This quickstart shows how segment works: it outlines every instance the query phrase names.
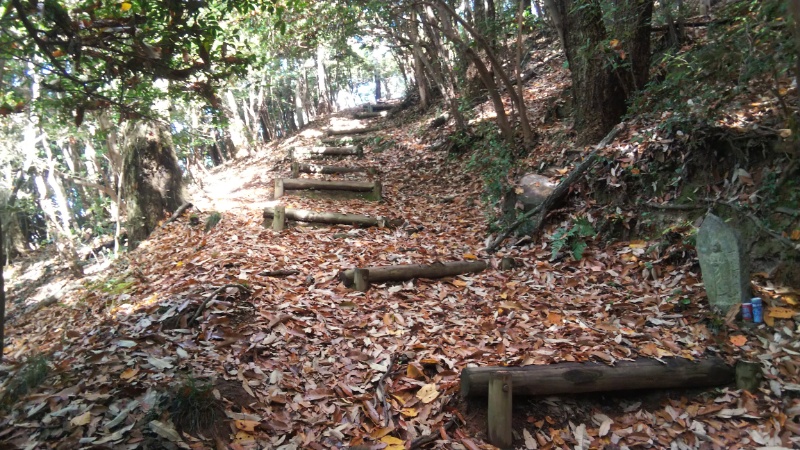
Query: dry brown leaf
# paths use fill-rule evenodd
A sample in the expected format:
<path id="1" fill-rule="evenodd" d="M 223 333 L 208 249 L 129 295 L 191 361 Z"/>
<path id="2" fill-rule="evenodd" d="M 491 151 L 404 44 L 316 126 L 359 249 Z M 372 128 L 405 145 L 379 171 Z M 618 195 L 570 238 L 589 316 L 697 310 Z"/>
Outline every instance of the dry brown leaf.
<path id="1" fill-rule="evenodd" d="M 424 403 L 429 403 L 436 399 L 440 394 L 435 384 L 431 383 L 425 385 L 416 393 L 416 397 L 420 399 Z"/>

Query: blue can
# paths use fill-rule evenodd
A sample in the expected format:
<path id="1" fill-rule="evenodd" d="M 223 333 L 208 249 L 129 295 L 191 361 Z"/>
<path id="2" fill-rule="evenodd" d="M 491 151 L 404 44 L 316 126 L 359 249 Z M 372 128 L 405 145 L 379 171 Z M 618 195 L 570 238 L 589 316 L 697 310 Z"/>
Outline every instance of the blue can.
<path id="1" fill-rule="evenodd" d="M 753 322 L 756 323 L 763 323 L 763 304 L 761 298 L 756 297 L 751 299 L 752 310 Z"/>

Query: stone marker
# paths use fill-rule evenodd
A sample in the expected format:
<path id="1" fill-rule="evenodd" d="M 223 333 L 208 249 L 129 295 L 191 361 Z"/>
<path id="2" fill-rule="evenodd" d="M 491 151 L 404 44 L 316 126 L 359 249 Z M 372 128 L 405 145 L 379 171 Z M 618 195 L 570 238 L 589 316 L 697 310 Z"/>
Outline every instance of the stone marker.
<path id="1" fill-rule="evenodd" d="M 716 216 L 710 213 L 706 216 L 697 236 L 697 250 L 702 272 L 702 277 L 709 301 L 712 307 L 719 309 L 724 315 L 733 306 L 750 300 L 750 276 L 747 261 L 741 239 L 735 229 Z"/>

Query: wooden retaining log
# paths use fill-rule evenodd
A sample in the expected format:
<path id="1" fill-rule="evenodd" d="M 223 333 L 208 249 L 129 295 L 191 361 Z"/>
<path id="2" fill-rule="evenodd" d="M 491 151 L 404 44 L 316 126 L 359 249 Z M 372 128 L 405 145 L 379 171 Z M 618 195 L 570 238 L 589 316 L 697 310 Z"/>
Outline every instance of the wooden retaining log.
<path id="1" fill-rule="evenodd" d="M 386 219 L 382 217 L 371 217 L 362 215 L 337 213 L 333 212 L 320 212 L 300 209 L 286 208 L 277 205 L 276 207 L 266 207 L 262 215 L 265 220 L 265 224 L 268 223 L 269 219 L 273 219 L 273 229 L 275 229 L 275 221 L 285 219 L 303 222 L 352 225 L 369 227 L 374 226 L 382 227 L 386 226 Z M 281 208 L 283 208 L 283 213 L 282 218 L 280 213 Z"/>
<path id="2" fill-rule="evenodd" d="M 377 118 L 382 116 L 383 115 L 379 112 L 356 112 L 353 117 L 358 120 L 367 119 Z"/>
<path id="3" fill-rule="evenodd" d="M 390 281 L 404 281 L 416 278 L 427 278 L 431 279 L 448 277 L 468 273 L 477 273 L 486 269 L 487 265 L 484 261 L 460 261 L 458 262 L 439 262 L 427 265 L 421 265 L 417 264 L 386 266 L 367 267 L 368 277 L 370 283 L 378 283 Z M 354 286 L 355 269 L 347 269 L 339 272 L 339 279 L 348 288 Z"/>
<path id="4" fill-rule="evenodd" d="M 380 104 L 368 104 L 364 106 L 364 109 L 369 112 L 373 112 L 388 111 L 393 109 L 397 106 L 393 104 L 384 104 L 378 103 Z"/>
<path id="5" fill-rule="evenodd" d="M 353 145 L 361 143 L 369 138 L 361 136 L 342 136 L 340 137 L 322 138 L 320 141 L 322 145 L 327 146 L 334 146 Z"/>
<path id="6" fill-rule="evenodd" d="M 374 175 L 378 172 L 374 168 L 354 167 L 331 166 L 327 165 L 311 164 L 303 164 L 295 161 L 291 163 L 292 178 L 298 178 L 300 173 L 323 174 L 336 174 L 359 173 L 365 173 L 370 175 Z"/>
<path id="7" fill-rule="evenodd" d="M 383 129 L 380 127 L 373 127 L 369 128 L 364 128 L 344 130 L 328 130 L 327 133 L 328 136 L 344 136 L 354 134 L 362 134 L 369 133 L 377 131 L 381 131 Z"/>
<path id="8" fill-rule="evenodd" d="M 277 178 L 275 180 L 274 199 L 278 199 L 283 196 L 286 190 L 320 190 L 339 191 L 362 192 L 371 192 L 376 201 L 380 201 L 382 192 L 382 186 L 380 180 L 376 180 L 373 182 L 349 181 L 342 180 L 332 181 L 305 179 Z"/>
<path id="9" fill-rule="evenodd" d="M 363 147 L 359 145 L 355 145 L 351 146 L 331 147 L 326 146 L 314 147 L 296 147 L 291 149 L 289 155 L 290 159 L 309 157 L 311 158 L 320 157 L 347 156 L 352 156 L 363 157 Z"/>
<path id="10" fill-rule="evenodd" d="M 533 365 L 521 367 L 468 367 L 462 370 L 460 378 L 461 397 L 477 397 L 486 396 L 489 392 L 490 381 L 496 372 L 502 371 L 510 374 L 515 395 L 549 395 L 628 390 L 651 389 L 688 388 L 728 385 L 734 381 L 734 369 L 726 364 L 721 358 L 714 357 L 697 361 L 692 361 L 681 358 L 663 358 L 663 363 L 654 359 L 643 358 L 630 361 L 619 361 L 613 366 L 595 362 L 581 363 L 561 363 L 549 365 Z"/>

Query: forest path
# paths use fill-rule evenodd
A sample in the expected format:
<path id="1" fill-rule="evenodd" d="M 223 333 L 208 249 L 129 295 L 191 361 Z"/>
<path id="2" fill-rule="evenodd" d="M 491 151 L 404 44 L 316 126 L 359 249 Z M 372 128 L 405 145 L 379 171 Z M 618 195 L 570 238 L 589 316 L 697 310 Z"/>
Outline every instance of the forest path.
<path id="1" fill-rule="evenodd" d="M 286 196 L 279 201 L 289 207 L 402 219 L 402 225 L 394 228 L 359 228 L 348 226 L 294 227 L 278 233 L 262 225 L 262 207 L 272 204 L 273 179 L 290 175 L 288 148 L 320 139 L 325 126 L 351 126 L 341 115 L 249 157 L 214 168 L 190 196 L 202 221 L 214 210 L 222 213 L 223 220 L 208 232 L 190 223 L 188 214 L 161 228 L 117 264 L 115 272 L 64 295 L 56 305 L 23 315 L 9 325 L 9 357 L 20 360 L 33 349 L 52 356 L 60 377 L 6 421 L 13 441 L 77 443 L 82 438 L 132 445 L 151 438 L 153 398 L 191 377 L 213 381 L 237 430 L 236 448 L 334 448 L 379 443 L 395 449 L 424 435 L 437 434 L 453 414 L 468 420 L 452 434 L 440 434 L 442 448 L 474 448 L 485 439 L 483 408 L 466 410 L 458 400 L 459 371 L 468 365 L 521 365 L 579 361 L 611 362 L 642 357 L 702 358 L 723 348 L 730 362 L 736 355 L 703 321 L 699 275 L 689 262 L 672 263 L 646 251 L 646 241 L 619 242 L 588 248 L 580 261 L 563 256 L 552 261 L 548 238 L 504 251 L 518 262 L 511 271 L 497 268 L 499 256 L 483 252 L 487 232 L 479 195 L 484 187 L 465 167 L 465 159 L 430 150 L 421 137 L 428 127 L 424 120 L 399 118 L 367 144 L 360 164 L 379 168 L 384 189 L 382 202 Z M 725 408 L 751 420 L 751 428 L 770 443 L 768 411 L 779 412 L 780 399 L 756 399 L 728 389 L 706 395 L 619 395 L 518 402 L 525 407 L 515 415 L 515 429 L 544 447 L 622 445 L 664 448 L 677 439 L 691 444 L 743 442 L 749 430 L 736 420 L 721 421 L 713 414 Z M 336 277 L 340 270 L 371 265 L 418 264 L 479 259 L 490 263 L 485 272 L 442 279 L 376 284 L 366 294 L 345 288 Z M 129 406 L 125 430 L 96 428 L 78 432 L 71 421 L 86 410 L 98 425 L 108 423 Z M 33 424 L 25 412 L 43 402 L 54 412 L 72 406 L 76 412 L 49 417 L 47 424 Z M 251 293 L 226 288 L 208 302 L 196 325 L 188 320 L 218 287 L 234 283 L 246 285 Z M 298 272 L 278 279 L 265 273 L 279 269 Z M 161 426 L 170 422 L 165 412 L 156 410 Z M 364 175 L 345 175 L 347 179 L 364 179 Z"/>

